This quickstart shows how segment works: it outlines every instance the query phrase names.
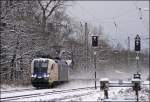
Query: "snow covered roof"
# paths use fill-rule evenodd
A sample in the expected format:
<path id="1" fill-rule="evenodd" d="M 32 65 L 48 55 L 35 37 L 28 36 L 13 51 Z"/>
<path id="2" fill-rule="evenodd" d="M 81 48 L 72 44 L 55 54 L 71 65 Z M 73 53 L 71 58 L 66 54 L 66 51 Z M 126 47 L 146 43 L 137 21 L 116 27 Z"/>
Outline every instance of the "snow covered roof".
<path id="1" fill-rule="evenodd" d="M 100 81 L 109 81 L 109 79 L 107 78 L 101 78 Z"/>

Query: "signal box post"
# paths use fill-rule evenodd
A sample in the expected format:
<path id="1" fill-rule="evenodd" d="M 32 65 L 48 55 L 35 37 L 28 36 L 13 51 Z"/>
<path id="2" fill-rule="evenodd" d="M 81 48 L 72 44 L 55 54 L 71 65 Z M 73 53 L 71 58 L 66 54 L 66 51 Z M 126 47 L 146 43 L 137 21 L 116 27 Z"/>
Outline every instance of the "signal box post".
<path id="1" fill-rule="evenodd" d="M 137 102 L 139 102 L 139 97 L 138 99 L 139 95 L 138 91 L 142 90 L 141 89 L 141 76 L 138 72 L 137 74 L 134 74 L 132 81 L 133 86 L 132 87 L 135 92 L 135 94 L 137 97 Z"/>
<path id="2" fill-rule="evenodd" d="M 139 92 L 141 89 L 142 82 L 141 79 L 141 75 L 136 73 L 136 75 L 135 73 L 130 83 L 130 81 L 117 80 L 119 81 L 111 81 L 107 78 L 101 78 L 100 81 L 100 91 L 103 91 L 104 97 L 104 102 L 113 102 L 111 101 L 116 102 L 125 102 L 123 101 L 127 102 L 127 100 L 121 100 L 117 101 L 115 100 L 111 100 L 109 96 L 109 91 L 107 91 L 111 88 L 109 87 L 132 87 L 133 91 L 134 91 L 137 98 L 135 99 L 137 100 L 128 100 L 128 102 L 131 102 L 129 101 L 134 102 L 140 102 L 139 99 Z"/>
<path id="3" fill-rule="evenodd" d="M 98 36 L 94 35 L 93 37 L 92 35 L 92 45 L 93 47 L 97 47 L 98 45 Z M 95 89 L 97 89 L 96 82 L 96 51 L 94 51 L 94 61 L 95 71 L 94 76 L 95 74 Z"/>
<path id="4" fill-rule="evenodd" d="M 108 78 L 104 78 L 100 80 L 100 90 L 104 91 L 104 98 L 106 99 L 110 98 L 108 96 L 109 82 L 109 79 Z"/>

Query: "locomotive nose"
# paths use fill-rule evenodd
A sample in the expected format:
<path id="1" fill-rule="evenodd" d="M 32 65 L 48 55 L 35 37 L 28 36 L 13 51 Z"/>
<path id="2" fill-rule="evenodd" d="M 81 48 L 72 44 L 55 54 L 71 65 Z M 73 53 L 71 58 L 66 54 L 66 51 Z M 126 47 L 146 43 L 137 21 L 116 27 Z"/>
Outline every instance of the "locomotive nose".
<path id="1" fill-rule="evenodd" d="M 37 74 L 33 74 L 32 73 L 31 78 L 48 78 L 49 76 L 49 74 L 45 73 L 35 73 Z"/>
<path id="2" fill-rule="evenodd" d="M 36 76 L 38 77 L 33 77 L 31 78 L 31 82 L 34 87 L 47 87 L 49 85 L 48 81 L 48 77 Z"/>

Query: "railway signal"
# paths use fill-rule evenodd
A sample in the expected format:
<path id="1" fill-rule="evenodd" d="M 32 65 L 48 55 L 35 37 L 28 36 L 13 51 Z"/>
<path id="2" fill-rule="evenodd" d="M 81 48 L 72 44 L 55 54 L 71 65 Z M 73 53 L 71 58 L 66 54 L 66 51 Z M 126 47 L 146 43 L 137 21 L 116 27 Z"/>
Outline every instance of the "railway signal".
<path id="1" fill-rule="evenodd" d="M 140 87 L 141 81 L 140 77 L 141 79 L 139 72 L 140 72 L 139 67 L 139 53 L 141 49 L 141 40 L 139 35 L 137 33 L 137 36 L 135 38 L 135 49 L 136 53 L 137 67 L 137 74 L 134 74 L 134 77 L 132 81 L 133 87 L 134 92 L 135 91 L 137 98 L 137 102 L 139 102 L 138 96 L 138 92 L 141 88 Z"/>
<path id="2" fill-rule="evenodd" d="M 140 51 L 141 49 L 141 43 L 140 36 L 138 34 L 135 38 L 135 51 Z"/>
<path id="3" fill-rule="evenodd" d="M 92 36 L 92 45 L 93 47 L 97 47 L 98 45 L 98 36 Z"/>
<path id="4" fill-rule="evenodd" d="M 139 55 L 141 48 L 141 40 L 139 35 L 137 33 L 137 36 L 135 38 L 135 48 L 136 54 L 137 66 L 137 73 L 141 72 L 140 71 L 139 66 Z"/>
<path id="5" fill-rule="evenodd" d="M 96 48 L 98 45 L 98 37 L 99 36 L 95 35 L 93 36 L 92 37 L 92 46 Z M 96 82 L 96 51 L 94 51 L 94 60 L 95 72 L 94 71 L 95 79 L 95 89 L 97 89 Z"/>

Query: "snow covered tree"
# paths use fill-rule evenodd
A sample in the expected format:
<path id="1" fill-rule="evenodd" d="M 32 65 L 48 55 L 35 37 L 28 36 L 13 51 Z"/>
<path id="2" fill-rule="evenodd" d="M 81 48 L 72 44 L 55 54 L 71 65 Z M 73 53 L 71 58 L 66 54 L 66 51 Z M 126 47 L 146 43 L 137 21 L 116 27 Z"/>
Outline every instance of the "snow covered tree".
<path id="1" fill-rule="evenodd" d="M 39 1 L 28 0 L 26 1 L 10 0 L 6 0 L 8 1 L 1 1 L 1 8 L 4 10 L 1 10 L 1 21 L 3 21 L 1 28 L 1 57 L 3 58 L 1 61 L 1 72 L 0 70 L 1 81 L 4 83 L 16 83 L 25 84 L 30 83 L 30 67 L 31 61 L 35 56 L 36 52 L 43 51 L 43 52 L 47 52 L 47 48 L 51 49 L 53 44 L 63 42 L 59 40 L 56 40 L 56 38 L 64 38 L 62 37 L 67 36 L 69 35 L 65 35 L 67 31 L 66 24 L 62 23 L 64 22 L 68 22 L 69 18 L 65 16 L 65 12 L 63 9 L 63 2 L 65 1 L 59 1 L 61 0 L 55 1 L 51 0 L 47 1 L 49 2 L 37 0 Z M 53 27 L 51 28 L 56 28 L 60 30 L 52 29 L 48 28 L 48 24 L 53 24 L 54 20 L 58 22 L 51 26 Z M 62 14 L 58 17 L 56 17 L 56 13 L 57 15 Z M 47 53 L 49 54 L 54 55 L 50 52 Z M 62 8 L 58 9 L 61 5 L 62 7 Z M 56 36 L 54 40 L 53 36 Z M 49 38 L 47 39 L 44 38 Z"/>

